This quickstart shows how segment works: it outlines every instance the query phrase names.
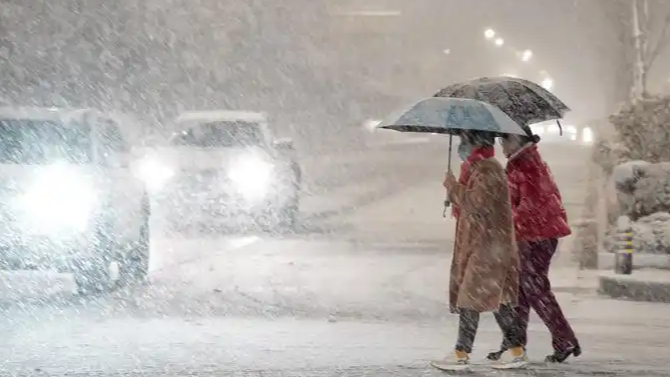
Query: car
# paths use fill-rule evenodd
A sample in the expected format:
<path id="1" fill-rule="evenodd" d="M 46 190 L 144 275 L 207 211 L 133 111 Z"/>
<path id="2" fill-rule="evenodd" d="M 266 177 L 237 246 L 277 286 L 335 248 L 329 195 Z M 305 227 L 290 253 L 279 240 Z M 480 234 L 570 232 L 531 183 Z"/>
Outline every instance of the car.
<path id="1" fill-rule="evenodd" d="M 298 216 L 301 182 L 301 169 L 296 160 L 292 139 L 274 139 L 266 114 L 256 112 L 223 110 L 182 113 L 175 121 L 176 131 L 164 147 L 155 149 L 153 153 L 148 153 L 142 164 L 142 174 L 156 201 L 172 226 L 191 225 L 205 218 L 240 223 L 251 222 L 264 228 L 294 228 Z"/>
<path id="2" fill-rule="evenodd" d="M 560 129 L 557 122 L 553 121 L 529 125 L 533 133 L 541 137 L 543 143 L 571 144 L 577 146 L 592 146 L 595 139 L 594 130 L 587 125 L 579 124 L 573 124 L 563 125 Z"/>
<path id="3" fill-rule="evenodd" d="M 150 207 L 148 194 L 143 181 L 133 173 L 131 151 L 118 120 L 99 111 L 90 109 L 22 108 L 4 107 L 0 109 L 0 263 L 3 269 L 17 270 L 32 269 L 47 269 L 73 273 L 79 294 L 88 294 L 107 290 L 116 284 L 145 281 L 148 272 L 150 241 L 149 225 Z M 114 263 L 118 269 L 118 279 L 113 279 Z"/>

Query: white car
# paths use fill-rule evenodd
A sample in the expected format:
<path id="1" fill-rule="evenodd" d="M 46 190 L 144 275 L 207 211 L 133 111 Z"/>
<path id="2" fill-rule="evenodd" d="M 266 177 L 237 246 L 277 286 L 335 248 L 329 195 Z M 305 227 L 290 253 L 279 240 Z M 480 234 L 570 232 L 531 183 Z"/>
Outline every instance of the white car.
<path id="1" fill-rule="evenodd" d="M 130 149 L 116 120 L 95 110 L 72 110 L 37 108 L 0 108 L 0 269 L 56 269 L 62 272 L 73 272 L 79 292 L 83 294 L 104 290 L 112 286 L 112 265 L 117 264 L 119 271 L 119 283 L 144 280 L 148 272 L 149 254 L 149 200 L 143 182 L 132 173 Z"/>
<path id="2" fill-rule="evenodd" d="M 250 222 L 271 227 L 281 226 L 292 227 L 295 223 L 298 212 L 301 171 L 294 158 L 292 142 L 288 140 L 274 140 L 265 115 L 257 112 L 231 111 L 202 111 L 182 114 L 175 122 L 178 130 L 169 140 L 168 145 L 148 153 L 141 166 L 142 175 L 160 207 L 165 210 L 170 223 L 174 225 L 185 225 L 205 219 L 220 219 L 236 222 Z"/>

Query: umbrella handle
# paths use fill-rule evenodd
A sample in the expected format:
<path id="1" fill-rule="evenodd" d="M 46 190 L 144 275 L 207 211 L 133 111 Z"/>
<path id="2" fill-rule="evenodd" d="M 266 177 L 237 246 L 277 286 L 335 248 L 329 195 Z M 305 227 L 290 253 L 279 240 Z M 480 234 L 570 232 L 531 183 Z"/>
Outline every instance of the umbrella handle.
<path id="1" fill-rule="evenodd" d="M 447 216 L 447 211 L 450 206 L 451 206 L 451 202 L 447 199 L 446 198 L 443 204 L 443 214 L 442 212 L 443 218 L 446 218 Z"/>
<path id="2" fill-rule="evenodd" d="M 449 137 L 448 161 L 448 171 L 451 171 L 451 160 L 453 141 L 453 135 L 450 134 Z M 443 218 L 447 218 L 447 210 L 451 205 L 451 203 L 447 196 L 444 201 L 443 204 Z"/>
<path id="3" fill-rule="evenodd" d="M 448 157 L 448 170 L 451 170 L 451 160 L 453 141 L 453 135 L 450 134 L 449 137 Z"/>

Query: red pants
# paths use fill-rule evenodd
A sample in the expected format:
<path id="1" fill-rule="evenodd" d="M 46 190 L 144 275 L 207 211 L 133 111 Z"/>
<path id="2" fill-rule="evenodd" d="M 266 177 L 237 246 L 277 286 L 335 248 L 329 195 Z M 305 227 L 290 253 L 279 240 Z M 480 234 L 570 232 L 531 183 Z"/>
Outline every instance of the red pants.
<path id="1" fill-rule="evenodd" d="M 551 260 L 558 246 L 558 239 L 550 239 L 541 241 L 527 242 L 519 242 L 520 265 L 519 304 L 517 310 L 522 344 L 527 344 L 527 331 L 531 307 L 551 332 L 553 348 L 557 351 L 563 351 L 578 344 L 576 337 L 570 325 L 564 315 L 551 289 L 551 285 L 548 276 Z"/>

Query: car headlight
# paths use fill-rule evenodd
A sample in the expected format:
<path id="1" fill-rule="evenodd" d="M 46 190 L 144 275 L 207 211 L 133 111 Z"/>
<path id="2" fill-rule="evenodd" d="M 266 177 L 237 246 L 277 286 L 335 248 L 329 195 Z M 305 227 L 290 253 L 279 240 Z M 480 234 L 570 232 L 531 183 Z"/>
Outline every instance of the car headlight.
<path id="1" fill-rule="evenodd" d="M 594 143 L 594 134 L 591 128 L 589 127 L 584 127 L 584 128 L 582 132 L 582 142 L 586 144 L 590 144 Z"/>
<path id="2" fill-rule="evenodd" d="M 156 160 L 152 159 L 146 159 L 148 160 L 141 161 L 138 167 L 137 172 L 140 179 L 144 181 L 149 191 L 157 191 L 163 188 L 166 183 L 175 175 L 175 171 L 167 165 L 163 164 Z"/>
<path id="3" fill-rule="evenodd" d="M 67 166 L 54 165 L 41 172 L 25 193 L 19 198 L 17 203 L 21 219 L 27 227 L 41 231 L 80 230 L 86 229 L 94 212 L 98 197 L 94 185 L 83 177 L 68 169 Z"/>
<path id="4" fill-rule="evenodd" d="M 273 177 L 274 167 L 271 163 L 259 156 L 251 155 L 239 159 L 231 166 L 228 175 L 236 191 L 246 197 L 251 198 L 259 198 L 263 197 L 269 192 Z"/>

